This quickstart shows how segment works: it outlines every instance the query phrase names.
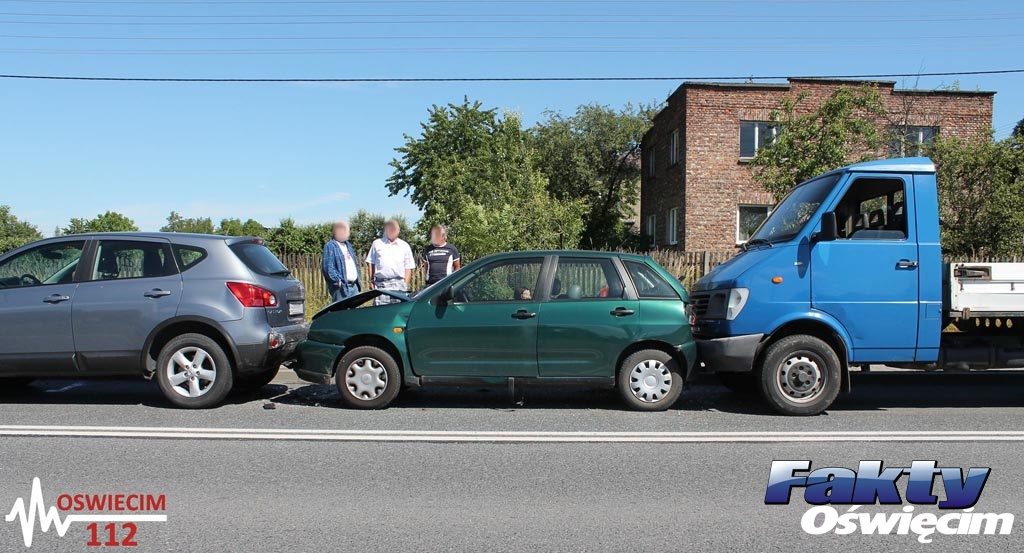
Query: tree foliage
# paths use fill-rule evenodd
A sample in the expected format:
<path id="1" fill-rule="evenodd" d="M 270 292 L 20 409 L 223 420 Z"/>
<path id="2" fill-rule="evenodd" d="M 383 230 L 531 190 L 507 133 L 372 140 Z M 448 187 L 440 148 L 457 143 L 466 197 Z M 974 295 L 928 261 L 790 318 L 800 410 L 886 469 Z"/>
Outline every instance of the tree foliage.
<path id="1" fill-rule="evenodd" d="M 807 95 L 786 96 L 779 109 L 771 114 L 770 120 L 780 125 L 781 129 L 774 141 L 759 150 L 751 162 L 754 178 L 778 199 L 782 198 L 792 187 L 819 174 L 851 163 L 876 157 L 883 138 L 876 121 L 886 113 L 877 87 L 867 85 L 858 88 L 840 87 L 815 109 L 807 109 Z"/>
<path id="2" fill-rule="evenodd" d="M 112 211 L 108 211 L 91 219 L 77 218 L 72 218 L 67 226 L 61 229 L 61 234 L 65 235 L 95 232 L 138 232 L 138 228 L 132 219 L 120 213 Z"/>
<path id="3" fill-rule="evenodd" d="M 397 221 L 402 229 L 401 238 L 409 243 L 414 252 L 421 251 L 426 244 L 426 237 L 418 231 L 416 227 L 410 224 L 405 216 L 397 214 L 390 217 L 360 209 L 349 219 L 350 233 L 350 240 L 358 253 L 364 254 L 368 251 L 373 241 L 383 235 L 383 226 L 389 218 Z"/>
<path id="4" fill-rule="evenodd" d="M 167 219 L 167 223 L 161 228 L 161 232 L 173 232 L 190 233 L 213 234 L 215 230 L 213 222 L 210 217 L 198 218 L 185 218 L 176 211 L 172 211 Z"/>
<path id="5" fill-rule="evenodd" d="M 240 218 L 227 218 L 221 220 L 215 233 L 230 236 L 253 236 L 263 238 L 267 237 L 267 229 L 257 221 L 250 218 L 243 222 Z"/>
<path id="6" fill-rule="evenodd" d="M 0 205 L 0 254 L 28 243 L 42 238 L 41 234 L 36 227 L 24 221 L 19 220 L 11 211 L 9 206 L 5 205 Z"/>
<path id="7" fill-rule="evenodd" d="M 561 200 L 583 199 L 588 205 L 584 218 L 584 227 L 579 246 L 585 248 L 606 248 L 637 247 L 638 234 L 625 221 L 634 216 L 634 207 L 638 202 L 640 175 L 640 148 L 643 135 L 651 127 L 654 109 L 648 106 L 626 106 L 621 110 L 591 103 L 579 107 L 574 115 L 567 116 L 548 111 L 545 119 L 531 129 L 538 151 L 538 166 L 547 178 L 549 193 Z"/>
<path id="8" fill-rule="evenodd" d="M 1024 117 L 1014 126 L 1011 136 L 1019 138 L 1024 138 Z"/>
<path id="9" fill-rule="evenodd" d="M 466 99 L 461 104 L 433 105 L 418 137 L 406 135 L 404 145 L 396 150 L 401 157 L 391 161 L 393 172 L 386 183 L 391 195 L 405 194 L 423 212 L 419 230 L 423 235 L 430 225 L 441 223 L 449 226 L 451 239 L 468 259 L 504 250 L 573 246 L 577 244 L 583 228 L 584 201 L 576 198 L 559 200 L 548 193 L 547 180 L 539 168 L 538 153 L 532 138 L 522 127 L 519 117 L 513 114 L 499 115 L 494 109 L 484 109 L 480 103 Z"/>
<path id="10" fill-rule="evenodd" d="M 1000 141 L 972 141 L 955 138 L 939 138 L 930 146 L 929 153 L 937 167 L 943 247 L 945 254 L 953 256 L 1018 256 L 1024 253 L 1024 137 L 1013 137 Z"/>

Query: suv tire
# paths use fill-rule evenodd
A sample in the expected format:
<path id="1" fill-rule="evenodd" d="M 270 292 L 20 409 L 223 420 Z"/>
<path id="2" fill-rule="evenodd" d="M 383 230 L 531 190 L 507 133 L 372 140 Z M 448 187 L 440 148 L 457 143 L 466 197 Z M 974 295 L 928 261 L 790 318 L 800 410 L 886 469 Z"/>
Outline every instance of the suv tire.
<path id="1" fill-rule="evenodd" d="M 617 377 L 617 388 L 622 399 L 631 409 L 642 411 L 663 411 L 672 406 L 678 399 L 682 391 L 685 378 L 676 360 L 667 352 L 656 349 L 644 349 L 629 355 L 620 366 Z"/>
<path id="2" fill-rule="evenodd" d="M 158 355 L 156 377 L 162 391 L 168 401 L 178 407 L 200 409 L 213 407 L 221 403 L 233 387 L 233 369 L 227 356 L 219 344 L 209 337 L 199 334 L 184 334 L 171 340 L 163 347 Z"/>
<path id="3" fill-rule="evenodd" d="M 390 354 L 379 348 L 371 346 L 360 346 L 352 349 L 342 356 L 336 367 L 335 377 L 341 401 L 348 407 L 359 409 L 378 409 L 386 407 L 398 396 L 402 382 L 401 375 L 396 361 Z"/>
<path id="4" fill-rule="evenodd" d="M 760 367 L 758 381 L 763 396 L 771 408 L 782 414 L 806 416 L 819 414 L 829 407 L 837 397 L 841 386 L 841 362 L 832 347 L 821 339 L 806 335 L 796 335 L 783 338 L 768 347 Z"/>
<path id="5" fill-rule="evenodd" d="M 280 366 L 274 366 L 258 372 L 235 375 L 233 391 L 250 392 L 258 390 L 270 383 L 276 377 L 279 372 Z"/>

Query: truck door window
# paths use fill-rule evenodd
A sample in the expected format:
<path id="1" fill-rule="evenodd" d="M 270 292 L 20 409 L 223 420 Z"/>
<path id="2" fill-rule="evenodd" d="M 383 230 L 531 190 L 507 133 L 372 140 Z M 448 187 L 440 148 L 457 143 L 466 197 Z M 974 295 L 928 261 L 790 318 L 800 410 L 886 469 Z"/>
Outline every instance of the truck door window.
<path id="1" fill-rule="evenodd" d="M 905 240 L 907 236 L 907 220 L 905 212 L 905 185 L 903 179 L 881 178 L 863 178 L 854 181 L 835 210 L 839 229 L 838 235 L 839 239 L 865 240 Z"/>

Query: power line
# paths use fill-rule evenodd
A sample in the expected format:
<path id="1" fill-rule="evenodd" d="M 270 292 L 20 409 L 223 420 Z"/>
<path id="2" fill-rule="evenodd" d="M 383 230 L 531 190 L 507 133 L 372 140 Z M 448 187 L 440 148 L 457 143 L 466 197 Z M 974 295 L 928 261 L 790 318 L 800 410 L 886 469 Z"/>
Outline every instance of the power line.
<path id="1" fill-rule="evenodd" d="M 53 75 L 0 74 L 1 79 L 72 81 L 131 82 L 225 83 L 424 83 L 447 82 L 569 82 L 626 81 L 754 81 L 794 79 L 870 80 L 911 77 L 968 76 L 1024 73 L 1024 68 L 1014 69 L 912 73 L 895 73 L 795 76 L 791 75 L 729 76 L 620 76 L 602 77 L 598 76 L 556 77 L 404 77 L 382 78 L 196 78 L 174 77 L 112 77 Z"/>
<path id="2" fill-rule="evenodd" d="M 385 2 L 378 0 L 153 0 L 149 1 L 135 0 L 7 0 L 11 2 L 53 4 L 148 5 L 258 5 L 262 4 L 273 5 L 290 4 L 323 5 L 436 4 L 479 4 L 481 0 L 389 0 Z M 623 0 L 489 0 L 490 4 L 623 4 Z M 707 4 L 752 4 L 763 3 L 763 0 L 630 0 L 627 4 L 675 4 L 684 3 Z M 911 3 L 917 0 L 832 0 L 832 4 L 878 4 Z M 776 0 L 780 3 L 799 4 L 822 3 L 822 0 Z M 958 2 L 963 0 L 931 0 L 933 1 Z"/>

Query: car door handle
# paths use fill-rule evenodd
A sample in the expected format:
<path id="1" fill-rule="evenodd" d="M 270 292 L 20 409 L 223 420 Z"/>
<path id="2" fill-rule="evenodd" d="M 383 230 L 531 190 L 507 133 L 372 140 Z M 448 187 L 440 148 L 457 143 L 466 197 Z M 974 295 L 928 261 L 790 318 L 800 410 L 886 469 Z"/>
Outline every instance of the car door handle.
<path id="1" fill-rule="evenodd" d="M 44 302 L 52 304 L 57 304 L 62 302 L 69 301 L 71 298 L 67 295 L 53 294 L 43 299 Z"/>
<path id="2" fill-rule="evenodd" d="M 919 262 L 905 259 L 902 259 L 897 262 L 897 269 L 914 269 L 918 267 L 918 263 Z"/>
<path id="3" fill-rule="evenodd" d="M 622 307 L 617 307 L 609 312 L 610 314 L 617 317 L 628 316 L 633 315 L 636 311 Z"/>
<path id="4" fill-rule="evenodd" d="M 524 309 L 521 309 L 516 311 L 516 312 L 512 314 L 512 318 L 519 319 L 528 319 L 536 317 L 536 312 L 530 312 Z"/>
<path id="5" fill-rule="evenodd" d="M 154 289 L 144 293 L 144 297 L 154 298 L 158 298 L 167 296 L 171 295 L 171 291 L 159 289 Z"/>

